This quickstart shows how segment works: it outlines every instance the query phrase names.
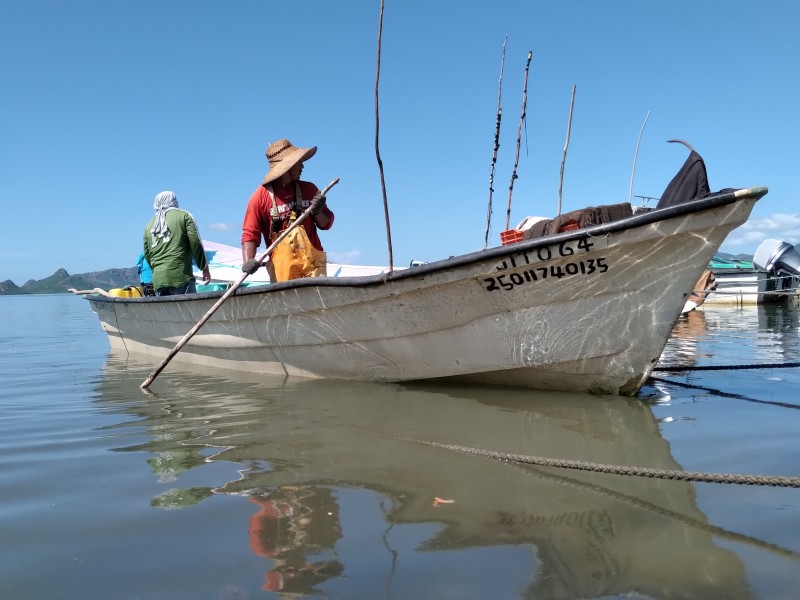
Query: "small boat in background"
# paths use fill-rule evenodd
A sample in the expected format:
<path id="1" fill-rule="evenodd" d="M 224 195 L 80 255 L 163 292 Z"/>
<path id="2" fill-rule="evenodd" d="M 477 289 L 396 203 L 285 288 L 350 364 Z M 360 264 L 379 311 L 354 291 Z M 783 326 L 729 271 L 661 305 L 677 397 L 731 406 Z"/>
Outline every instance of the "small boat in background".
<path id="1" fill-rule="evenodd" d="M 713 275 L 714 290 L 705 286 L 699 287 L 701 282 L 694 288 L 695 293 L 705 293 L 705 302 L 712 304 L 730 304 L 734 305 L 757 304 L 782 301 L 795 295 L 800 281 L 800 255 L 791 244 L 772 239 L 762 241 L 751 261 L 743 259 L 715 257 L 709 262 L 708 269 Z"/>
<path id="2" fill-rule="evenodd" d="M 202 240 L 209 266 L 212 281 L 208 284 L 197 283 L 197 292 L 203 292 L 226 290 L 231 284 L 241 278 L 243 261 L 240 248 L 207 240 Z M 336 278 L 345 277 L 353 277 L 382 274 L 388 272 L 388 267 L 334 263 L 328 262 L 327 267 L 327 276 Z M 263 268 L 250 275 L 241 287 L 255 287 L 270 284 L 267 269 Z M 195 266 L 195 276 L 199 281 L 202 277 L 202 272 Z M 395 267 L 394 270 L 402 270 L 404 267 Z"/>

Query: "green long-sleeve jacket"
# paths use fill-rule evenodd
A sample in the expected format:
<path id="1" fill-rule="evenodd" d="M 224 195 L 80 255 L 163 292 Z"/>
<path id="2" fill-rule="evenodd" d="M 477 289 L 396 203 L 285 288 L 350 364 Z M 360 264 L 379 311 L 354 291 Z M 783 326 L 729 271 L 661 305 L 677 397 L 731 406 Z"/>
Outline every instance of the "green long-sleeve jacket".
<path id="1" fill-rule="evenodd" d="M 153 270 L 153 283 L 155 289 L 166 287 L 180 287 L 193 277 L 192 259 L 201 270 L 208 266 L 202 242 L 191 214 L 181 209 L 173 209 L 166 212 L 166 223 L 170 232 L 170 238 L 167 242 L 160 238 L 156 245 L 151 232 L 155 219 L 155 214 L 148 223 L 144 232 L 144 247 L 145 257 Z"/>

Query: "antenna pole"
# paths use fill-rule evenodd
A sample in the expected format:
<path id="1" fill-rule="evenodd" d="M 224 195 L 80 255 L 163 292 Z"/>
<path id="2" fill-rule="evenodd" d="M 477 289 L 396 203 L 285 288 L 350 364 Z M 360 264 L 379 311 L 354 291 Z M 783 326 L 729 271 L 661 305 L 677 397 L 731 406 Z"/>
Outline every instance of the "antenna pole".
<path id="1" fill-rule="evenodd" d="M 632 170 L 629 191 L 629 204 L 632 199 L 632 193 L 634 178 L 635 170 L 638 157 L 638 153 L 643 132 L 648 119 L 650 114 L 649 110 L 640 129 L 639 136 L 637 142 L 633 165 Z"/>

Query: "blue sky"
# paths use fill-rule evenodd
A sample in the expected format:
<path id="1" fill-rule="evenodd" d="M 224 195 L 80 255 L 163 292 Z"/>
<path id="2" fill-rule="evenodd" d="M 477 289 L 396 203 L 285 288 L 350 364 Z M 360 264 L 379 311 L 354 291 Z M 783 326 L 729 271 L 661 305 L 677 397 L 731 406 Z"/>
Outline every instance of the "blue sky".
<path id="1" fill-rule="evenodd" d="M 0 144 L 2 225 L 0 279 L 19 283 L 48 276 L 62 266 L 72 274 L 134 265 L 156 193 L 171 189 L 194 216 L 205 239 L 239 246 L 244 205 L 268 169 L 264 151 L 270 141 L 287 136 L 295 145 L 320 147 L 303 174 L 321 188 L 338 176 L 341 181 L 327 197 L 337 221 L 321 238 L 332 262 L 379 265 L 388 264 L 387 236 L 375 146 L 375 86 L 379 1 L 293 0 L 289 2 L 179 0 L 4 0 L 0 4 Z M 632 194 L 659 197 L 688 152 L 667 138 L 687 139 L 706 160 L 711 188 L 769 186 L 747 224 L 731 233 L 722 250 L 752 253 L 764 237 L 800 242 L 797 166 L 800 44 L 796 34 L 800 3 L 779 1 L 533 1 L 385 0 L 380 87 L 380 151 L 385 171 L 395 266 L 406 266 L 412 259 L 430 261 L 483 248 L 503 40 L 508 37 L 502 89 L 503 121 L 495 177 L 490 245 L 498 245 L 505 218 L 521 111 L 524 69 L 528 51 L 533 51 L 528 83 L 527 118 L 512 199 L 511 226 L 527 215 L 555 216 L 572 85 L 577 87 L 563 186 L 563 212 L 589 205 L 627 201 L 637 137 L 649 111 L 638 155 Z"/>

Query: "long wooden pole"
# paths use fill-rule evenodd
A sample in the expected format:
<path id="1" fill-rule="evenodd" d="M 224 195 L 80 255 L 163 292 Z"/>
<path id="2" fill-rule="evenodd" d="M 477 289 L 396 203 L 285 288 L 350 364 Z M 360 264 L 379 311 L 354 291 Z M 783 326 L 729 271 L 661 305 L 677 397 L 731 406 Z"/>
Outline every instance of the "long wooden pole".
<path id="1" fill-rule="evenodd" d="M 522 112 L 518 129 L 516 148 L 516 157 L 509 187 L 509 192 L 506 219 L 506 224 L 505 229 L 508 230 L 510 225 L 510 220 L 512 197 L 514 182 L 517 177 L 517 168 L 519 160 L 521 135 L 526 116 L 527 92 L 527 87 L 529 67 L 532 57 L 532 52 L 529 52 L 527 59 L 525 70 L 523 92 Z"/>
<path id="2" fill-rule="evenodd" d="M 377 64 L 375 84 L 375 150 L 380 176 L 387 234 L 389 266 L 388 264 L 389 272 L 393 272 L 393 256 L 389 214 L 386 188 L 383 165 L 379 149 L 379 88 L 381 57 L 382 35 L 382 29 L 384 6 L 384 0 L 381 0 L 378 32 L 377 49 Z"/>
<path id="3" fill-rule="evenodd" d="M 572 90 L 571 100 L 569 114 L 567 131 L 565 144 L 562 155 L 562 161 L 561 163 L 558 196 L 558 200 L 557 215 L 560 217 L 562 208 L 562 200 L 563 178 L 565 166 L 565 162 L 570 138 L 572 118 L 576 89 L 576 85 L 573 85 Z"/>
<path id="4" fill-rule="evenodd" d="M 240 286 L 250 274 L 245 272 L 220 298 L 186 335 L 182 338 L 165 358 L 139 387 L 145 391 L 159 374 L 182 348 L 210 318 L 216 311 Z M 311 206 L 287 228 L 278 237 L 257 259 L 259 263 L 262 263 L 282 240 L 294 229 L 302 223 L 311 213 Z M 320 193 L 325 196 L 331 188 L 339 182 L 339 178 L 336 178 Z"/>
<path id="5" fill-rule="evenodd" d="M 488 241 L 490 230 L 492 211 L 492 203 L 494 176 L 499 146 L 502 112 L 501 93 L 507 42 L 507 34 L 503 43 L 500 73 L 498 85 L 498 102 L 495 133 L 494 140 L 494 146 L 489 179 L 489 194 L 487 210 L 487 219 L 484 244 L 484 249 L 488 248 Z"/>

